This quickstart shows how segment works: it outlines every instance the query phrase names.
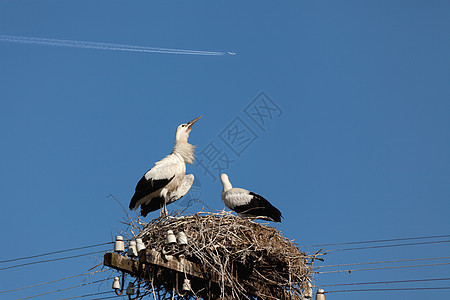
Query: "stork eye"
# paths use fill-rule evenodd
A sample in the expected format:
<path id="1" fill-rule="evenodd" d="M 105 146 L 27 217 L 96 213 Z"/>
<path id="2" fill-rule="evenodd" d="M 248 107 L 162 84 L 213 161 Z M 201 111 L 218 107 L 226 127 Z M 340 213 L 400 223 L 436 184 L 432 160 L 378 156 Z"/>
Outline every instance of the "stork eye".
<path id="1" fill-rule="evenodd" d="M 186 127 L 186 124 L 182 124 L 182 127 Z"/>

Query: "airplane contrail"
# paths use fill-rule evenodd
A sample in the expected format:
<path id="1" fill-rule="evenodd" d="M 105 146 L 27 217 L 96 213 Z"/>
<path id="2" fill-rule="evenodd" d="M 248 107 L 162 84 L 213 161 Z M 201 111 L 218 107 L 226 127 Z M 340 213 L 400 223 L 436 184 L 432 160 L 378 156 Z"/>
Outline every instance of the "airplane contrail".
<path id="1" fill-rule="evenodd" d="M 60 47 L 83 48 L 90 49 L 131 52 L 152 53 L 179 54 L 186 55 L 201 55 L 214 56 L 225 55 L 225 53 L 221 52 L 197 50 L 175 49 L 169 48 L 149 47 L 120 44 L 96 42 L 93 42 L 70 40 L 53 39 L 36 37 L 26 37 L 3 35 L 0 34 L 0 41 L 7 42 L 36 44 Z"/>

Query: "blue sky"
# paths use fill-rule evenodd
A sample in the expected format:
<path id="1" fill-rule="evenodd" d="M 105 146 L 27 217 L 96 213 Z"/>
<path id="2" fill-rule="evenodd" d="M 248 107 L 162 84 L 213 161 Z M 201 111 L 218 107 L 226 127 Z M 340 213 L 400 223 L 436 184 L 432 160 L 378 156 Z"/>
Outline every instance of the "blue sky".
<path id="1" fill-rule="evenodd" d="M 135 1 L 17 1 L 0 1 L 0 34 L 6 35 L 112 43 L 141 46 L 233 52 L 237 55 L 205 56 L 140 53 L 57 47 L 0 41 L 0 163 L 0 190 L 3 197 L 0 224 L 3 231 L 4 259 L 105 242 L 125 227 L 118 221 L 125 216 L 120 207 L 107 195 L 111 193 L 127 207 L 137 181 L 153 164 L 171 151 L 177 125 L 203 115 L 192 131 L 190 141 L 197 146 L 197 156 L 212 143 L 233 161 L 226 170 L 235 186 L 248 188 L 264 196 L 282 211 L 285 220 L 275 226 L 287 237 L 302 245 L 440 235 L 449 234 L 450 154 L 450 40 L 448 36 L 450 5 L 447 1 L 304 1 L 244 3 L 240 1 L 213 2 Z M 0 291 L 29 285 L 85 272 L 99 262 L 93 257 L 87 257 L 0 271 Z M 450 249 L 448 243 L 330 253 L 323 265 L 447 256 Z M 448 264 L 430 267 L 380 270 L 317 275 L 315 285 L 339 283 L 450 277 Z M 238 116 L 257 136 L 238 157 L 219 137 Z M 412 292 L 330 293 L 326 299 L 351 299 L 361 296 L 365 299 L 419 299 L 449 295 L 449 290 Z M 201 188 L 201 200 L 213 209 L 222 209 L 220 183 L 211 179 L 199 166 L 188 166 Z M 260 128 L 244 111 L 262 91 L 281 109 Z M 80 279 L 8 294 L 13 299 L 80 284 Z M 98 292 L 97 285 L 40 297 L 54 299 Z M 401 286 L 449 286 L 448 281 Z M 326 287 L 330 291 L 349 287 Z M 99 290 L 110 289 L 110 281 Z"/>

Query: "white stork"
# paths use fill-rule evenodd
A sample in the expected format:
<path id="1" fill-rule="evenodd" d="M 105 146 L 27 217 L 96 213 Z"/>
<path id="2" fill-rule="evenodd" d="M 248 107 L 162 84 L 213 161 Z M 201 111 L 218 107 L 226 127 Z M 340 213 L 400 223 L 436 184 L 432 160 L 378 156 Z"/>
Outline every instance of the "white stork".
<path id="1" fill-rule="evenodd" d="M 221 175 L 221 181 L 223 186 L 223 190 L 221 196 L 222 200 L 226 206 L 243 217 L 257 218 L 277 222 L 281 222 L 281 212 L 271 204 L 266 199 L 259 195 L 241 188 L 233 188 L 226 173 Z"/>
<path id="2" fill-rule="evenodd" d="M 179 125 L 176 132 L 175 145 L 171 154 L 159 161 L 155 163 L 154 167 L 144 174 L 136 186 L 134 194 L 130 202 L 129 209 L 134 210 L 141 206 L 141 215 L 145 217 L 150 212 L 163 208 L 162 213 L 167 215 L 167 210 L 166 205 L 174 202 L 186 194 L 189 190 L 194 180 L 194 174 L 185 175 L 186 169 L 186 163 L 191 164 L 194 162 L 194 150 L 195 146 L 188 143 L 188 138 L 193 124 L 201 118 L 201 116 L 191 121 Z"/>

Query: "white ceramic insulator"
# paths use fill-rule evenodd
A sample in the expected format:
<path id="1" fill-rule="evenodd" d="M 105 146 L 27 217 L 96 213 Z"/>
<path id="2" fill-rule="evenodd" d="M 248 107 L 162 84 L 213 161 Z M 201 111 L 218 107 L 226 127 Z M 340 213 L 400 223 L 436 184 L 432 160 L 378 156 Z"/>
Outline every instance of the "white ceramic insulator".
<path id="1" fill-rule="evenodd" d="M 136 242 L 134 241 L 130 241 L 130 243 L 128 247 L 127 255 L 130 257 L 137 257 L 138 255 L 136 247 Z"/>
<path id="2" fill-rule="evenodd" d="M 316 300 L 325 300 L 325 296 L 324 291 L 323 289 L 318 289 L 315 299 Z"/>
<path id="3" fill-rule="evenodd" d="M 184 279 L 184 281 L 182 287 L 182 291 L 184 292 L 191 291 L 191 287 L 190 280 L 188 279 Z"/>
<path id="4" fill-rule="evenodd" d="M 121 289 L 119 277 L 115 277 L 113 282 L 112 289 L 116 289 L 119 290 Z"/>
<path id="5" fill-rule="evenodd" d="M 114 252 L 118 253 L 123 252 L 124 252 L 124 244 L 123 237 L 121 236 L 116 236 L 116 239 L 114 245 Z"/>
<path id="6" fill-rule="evenodd" d="M 141 250 L 145 249 L 145 246 L 141 238 L 136 238 L 136 246 L 138 254 Z"/>
<path id="7" fill-rule="evenodd" d="M 166 244 L 175 244 L 177 242 L 176 239 L 176 238 L 172 230 L 168 230 L 166 236 Z"/>
<path id="8" fill-rule="evenodd" d="M 177 234 L 177 241 L 178 245 L 187 245 L 187 238 L 186 234 L 182 231 Z"/>

